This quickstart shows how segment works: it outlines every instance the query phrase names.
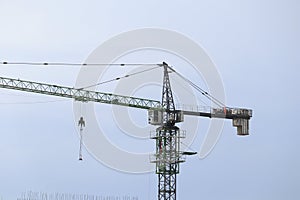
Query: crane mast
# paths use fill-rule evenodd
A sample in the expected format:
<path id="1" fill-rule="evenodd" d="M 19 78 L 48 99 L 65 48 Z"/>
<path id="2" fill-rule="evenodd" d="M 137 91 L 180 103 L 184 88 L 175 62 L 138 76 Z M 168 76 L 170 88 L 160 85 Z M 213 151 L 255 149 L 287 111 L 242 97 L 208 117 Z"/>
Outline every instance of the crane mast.
<path id="1" fill-rule="evenodd" d="M 169 77 L 168 73 L 168 65 L 165 63 L 163 63 L 164 76 L 163 77 L 162 104 L 163 111 L 162 112 L 162 119 L 160 127 L 156 129 L 156 136 L 151 138 L 156 139 L 156 149 L 155 160 L 151 162 L 156 163 L 156 172 L 158 175 L 158 200 L 176 200 L 176 176 L 179 172 L 179 162 L 180 157 L 179 153 L 180 147 L 180 132 L 179 128 L 174 124 L 181 121 L 181 112 L 176 111 Z"/>
<path id="2" fill-rule="evenodd" d="M 156 141 L 156 152 L 151 162 L 156 164 L 156 173 L 158 176 L 158 200 L 176 200 L 176 176 L 179 172 L 179 164 L 185 161 L 184 155 L 191 155 L 195 152 L 182 152 L 180 149 L 180 139 L 184 138 L 185 134 L 175 125 L 183 121 L 185 115 L 199 116 L 201 117 L 218 118 L 231 119 L 233 126 L 237 127 L 237 135 L 249 135 L 249 121 L 252 116 L 252 110 L 243 108 L 232 108 L 228 107 L 218 108 L 211 108 L 209 112 L 199 110 L 195 111 L 189 110 L 176 110 L 173 97 L 169 76 L 169 72 L 175 71 L 165 63 L 159 65 L 163 68 L 163 86 L 161 103 L 160 101 L 141 98 L 92 91 L 42 83 L 10 78 L 0 77 L 0 88 L 36 93 L 73 99 L 82 102 L 94 102 L 124 106 L 148 110 L 148 119 L 149 124 L 159 126 L 156 130 L 155 134 L 150 137 Z M 85 124 L 83 118 L 79 122 L 81 132 Z M 79 159 L 82 159 L 81 150 L 80 148 L 80 155 Z"/>

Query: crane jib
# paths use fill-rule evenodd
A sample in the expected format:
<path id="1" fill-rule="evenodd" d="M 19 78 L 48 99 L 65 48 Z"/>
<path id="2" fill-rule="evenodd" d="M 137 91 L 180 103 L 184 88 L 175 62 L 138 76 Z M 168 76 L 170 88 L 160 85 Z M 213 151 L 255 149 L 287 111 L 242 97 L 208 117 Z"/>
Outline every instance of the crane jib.
<path id="1" fill-rule="evenodd" d="M 76 101 L 89 102 L 97 102 L 101 103 L 118 105 L 142 109 L 153 110 L 160 112 L 165 112 L 160 101 L 127 96 L 119 95 L 108 93 L 98 92 L 62 86 L 41 83 L 9 78 L 0 77 L 0 88 L 4 88 L 9 89 L 22 91 L 62 97 L 75 99 Z M 180 110 L 174 111 L 178 119 L 177 122 L 183 121 L 183 115 L 190 115 L 203 117 L 233 119 L 233 126 L 237 126 L 239 135 L 248 135 L 248 126 L 249 120 L 252 116 L 252 110 L 248 109 L 223 107 L 225 108 L 211 108 L 209 112 L 197 111 Z M 161 120 L 150 122 L 154 124 L 159 124 Z"/>
<path id="2" fill-rule="evenodd" d="M 160 108 L 161 104 L 159 101 L 147 99 L 132 97 L 128 96 L 118 95 L 107 93 L 85 90 L 62 86 L 41 83 L 9 78 L 0 77 L 0 88 L 3 88 L 29 92 L 42 94 L 62 97 L 76 99 L 74 100 L 85 102 L 89 101 L 92 102 L 96 102 L 108 104 L 112 104 L 131 107 L 143 109 Z"/>

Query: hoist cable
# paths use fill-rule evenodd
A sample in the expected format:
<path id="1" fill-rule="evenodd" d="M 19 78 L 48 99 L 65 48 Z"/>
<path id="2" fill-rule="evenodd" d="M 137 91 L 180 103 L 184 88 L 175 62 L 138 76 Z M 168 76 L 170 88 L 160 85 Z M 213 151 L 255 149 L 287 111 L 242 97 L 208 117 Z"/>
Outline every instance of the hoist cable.
<path id="1" fill-rule="evenodd" d="M 189 94 L 194 95 L 194 93 L 188 89 L 182 84 L 180 84 L 180 82 L 175 79 L 172 80 L 176 82 L 177 82 L 179 86 L 189 93 Z M 208 106 L 208 104 L 204 101 L 201 99 L 197 99 L 202 103 L 206 105 L 204 106 Z"/>
<path id="2" fill-rule="evenodd" d="M 103 84 L 109 83 L 115 81 L 119 81 L 121 79 L 127 78 L 132 76 L 147 72 L 161 67 L 159 64 L 158 66 L 148 69 L 140 71 L 125 75 L 126 76 L 123 76 L 112 79 L 101 82 L 87 86 L 79 88 L 77 89 L 85 89 L 97 86 Z"/>
<path id="3" fill-rule="evenodd" d="M 72 101 L 69 99 L 67 100 L 56 100 L 40 101 L 35 101 L 29 102 L 31 101 L 25 102 L 0 102 L 0 105 L 18 105 L 33 104 L 41 104 L 52 103 L 61 102 Z"/>
<path id="4" fill-rule="evenodd" d="M 0 62 L 1 65 L 23 65 L 42 66 L 146 66 L 157 65 L 159 64 L 153 63 L 154 64 L 148 63 L 76 63 L 58 62 L 11 62 L 4 61 Z"/>
<path id="5" fill-rule="evenodd" d="M 171 70 L 181 78 L 184 80 L 190 85 L 198 91 L 203 95 L 214 103 L 218 106 L 222 107 L 226 107 L 226 105 L 211 95 L 206 91 L 198 86 L 194 83 L 179 73 L 172 68 L 169 67 Z"/>

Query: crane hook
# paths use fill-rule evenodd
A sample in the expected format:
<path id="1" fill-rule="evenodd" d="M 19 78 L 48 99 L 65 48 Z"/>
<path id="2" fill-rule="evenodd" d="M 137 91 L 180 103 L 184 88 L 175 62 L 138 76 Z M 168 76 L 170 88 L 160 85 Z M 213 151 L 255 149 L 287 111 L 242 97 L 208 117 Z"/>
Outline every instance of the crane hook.
<path id="1" fill-rule="evenodd" d="M 82 147 L 83 141 L 82 143 L 83 131 L 83 127 L 85 127 L 85 122 L 83 118 L 84 117 L 80 117 L 80 119 L 78 123 L 78 126 L 80 126 L 80 141 L 79 156 L 79 161 L 82 161 L 83 160 L 82 153 Z"/>

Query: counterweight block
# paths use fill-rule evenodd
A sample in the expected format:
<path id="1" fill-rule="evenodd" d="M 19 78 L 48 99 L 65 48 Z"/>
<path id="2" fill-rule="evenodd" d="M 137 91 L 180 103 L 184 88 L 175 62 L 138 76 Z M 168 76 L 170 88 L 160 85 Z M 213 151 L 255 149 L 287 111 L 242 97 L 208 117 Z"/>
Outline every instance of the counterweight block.
<path id="1" fill-rule="evenodd" d="M 241 136 L 245 136 L 249 135 L 249 119 L 243 119 L 235 118 L 237 119 L 233 119 L 232 122 L 233 126 L 237 127 L 237 135 Z"/>

